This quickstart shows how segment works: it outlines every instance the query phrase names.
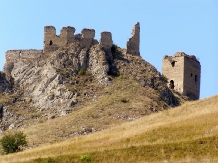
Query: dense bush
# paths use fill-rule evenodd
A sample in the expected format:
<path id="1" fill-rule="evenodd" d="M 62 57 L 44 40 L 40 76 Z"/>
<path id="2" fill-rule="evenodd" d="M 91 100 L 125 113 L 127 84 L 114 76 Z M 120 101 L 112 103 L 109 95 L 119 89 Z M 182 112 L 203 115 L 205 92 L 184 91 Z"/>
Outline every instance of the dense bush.
<path id="1" fill-rule="evenodd" d="M 114 53 L 115 53 L 118 47 L 116 44 L 113 44 L 111 48 L 111 52 Z"/>
<path id="2" fill-rule="evenodd" d="M 0 141 L 2 145 L 3 151 L 4 153 L 9 154 L 7 153 L 12 153 L 20 151 L 22 148 L 20 147 L 27 145 L 26 136 L 23 132 L 16 132 L 18 133 L 10 134 L 3 136 L 1 140 Z"/>

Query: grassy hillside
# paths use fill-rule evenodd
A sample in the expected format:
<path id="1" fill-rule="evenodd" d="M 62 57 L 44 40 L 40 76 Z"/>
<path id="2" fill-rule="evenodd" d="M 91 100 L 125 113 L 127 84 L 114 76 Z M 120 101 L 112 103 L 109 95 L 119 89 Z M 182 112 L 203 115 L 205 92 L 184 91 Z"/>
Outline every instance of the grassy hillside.
<path id="1" fill-rule="evenodd" d="M 42 144 L 52 144 L 59 141 L 64 140 L 68 138 L 86 134 L 89 132 L 94 132 L 104 130 L 113 126 L 121 124 L 125 122 L 134 120 L 146 115 L 163 110 L 164 107 L 169 108 L 162 100 L 160 96 L 157 91 L 152 89 L 148 87 L 142 87 L 137 81 L 129 79 L 122 77 L 118 77 L 111 86 L 105 87 L 98 91 L 95 99 L 91 98 L 90 100 L 83 100 L 80 95 L 78 99 L 85 102 L 83 103 L 85 104 L 74 107 L 74 111 L 70 114 L 57 118 L 48 120 L 44 120 L 42 116 L 35 120 L 35 125 L 27 127 L 20 126 L 24 128 L 24 131 L 28 137 L 29 147 L 34 147 L 38 146 Z"/>
<path id="2" fill-rule="evenodd" d="M 74 137 L 51 145 L 46 145 L 24 151 L 19 153 L 2 156 L 0 158 L 0 163 L 9 162 L 29 162 L 34 163 L 45 162 L 58 163 L 79 162 L 83 162 L 91 160 L 91 162 L 151 162 L 218 162 L 218 95 L 210 98 L 192 102 L 188 102 L 179 107 L 173 109 L 167 110 L 146 116 L 131 122 L 126 122 L 119 125 L 115 125 L 111 128 L 87 135 Z M 34 139 L 34 135 L 36 135 L 35 140 L 41 134 L 42 136 L 45 131 L 42 126 L 40 128 L 40 124 L 24 130 L 27 135 L 31 135 L 28 140 Z M 63 119 L 55 119 L 46 123 L 51 127 L 59 127 L 60 130 L 64 128 L 59 124 L 69 117 L 63 117 Z M 51 139 L 48 134 L 46 137 L 41 137 L 47 141 Z M 71 122 L 66 120 L 66 124 Z M 109 96 L 108 99 L 105 103 L 110 100 Z M 126 97 L 127 99 L 131 99 L 130 97 Z M 88 112 L 90 108 L 86 108 Z M 39 131 L 43 129 L 43 133 Z"/>

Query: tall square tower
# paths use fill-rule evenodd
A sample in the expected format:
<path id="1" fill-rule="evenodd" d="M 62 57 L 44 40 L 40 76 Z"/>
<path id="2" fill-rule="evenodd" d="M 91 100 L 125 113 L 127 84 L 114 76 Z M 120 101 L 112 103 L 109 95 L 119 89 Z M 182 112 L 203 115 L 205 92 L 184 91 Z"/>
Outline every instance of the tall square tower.
<path id="1" fill-rule="evenodd" d="M 200 83 L 201 67 L 200 63 L 196 58 L 194 55 L 188 55 L 183 52 L 176 52 L 174 56 L 164 56 L 164 57 L 162 61 L 162 74 L 168 78 L 169 83 L 169 87 L 182 94 L 187 96 L 192 99 L 199 99 L 200 93 Z"/>

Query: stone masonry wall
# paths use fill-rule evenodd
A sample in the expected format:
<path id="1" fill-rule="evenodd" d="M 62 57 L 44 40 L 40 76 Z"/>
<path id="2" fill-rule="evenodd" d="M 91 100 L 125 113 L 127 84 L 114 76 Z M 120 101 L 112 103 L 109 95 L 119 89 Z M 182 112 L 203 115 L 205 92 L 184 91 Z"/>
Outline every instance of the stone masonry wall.
<path id="1" fill-rule="evenodd" d="M 184 69 L 184 57 L 171 57 L 166 56 L 162 61 L 162 74 L 167 77 L 169 84 L 172 79 L 174 82 L 174 89 L 182 94 L 183 94 L 183 83 L 184 79 L 183 75 Z M 173 67 L 171 63 L 174 61 L 176 61 L 175 62 Z"/>
<path id="2" fill-rule="evenodd" d="M 132 36 L 127 42 L 127 53 L 135 55 L 140 55 L 139 47 L 140 45 L 140 25 L 138 21 L 137 24 L 136 23 L 132 30 Z"/>
<path id="3" fill-rule="evenodd" d="M 93 29 L 84 28 L 81 32 L 82 34 L 81 39 L 83 44 L 87 45 L 85 46 L 90 46 L 95 36 L 95 30 Z"/>
<path id="4" fill-rule="evenodd" d="M 193 99 L 199 99 L 200 93 L 200 82 L 201 66 L 199 62 L 199 61 L 190 58 L 186 56 L 184 58 L 184 91 L 185 94 Z"/>
<path id="5" fill-rule="evenodd" d="M 100 44 L 104 47 L 106 47 L 111 48 L 113 43 L 112 38 L 112 36 L 110 32 L 105 31 L 101 33 Z"/>
<path id="6" fill-rule="evenodd" d="M 31 49 L 29 50 L 8 50 L 5 54 L 5 62 L 3 70 L 5 72 L 11 73 L 10 72 L 13 68 L 13 66 L 14 62 L 18 62 L 21 59 L 29 60 L 33 60 L 38 58 L 41 57 L 41 56 L 43 52 L 42 50 Z"/>
<path id="7" fill-rule="evenodd" d="M 45 26 L 44 29 L 44 52 L 52 51 L 56 50 L 60 47 L 63 47 L 73 42 L 74 40 L 74 36 L 75 28 L 70 26 L 64 27 L 62 28 L 59 36 L 56 35 L 56 31 L 55 27 L 51 26 Z"/>

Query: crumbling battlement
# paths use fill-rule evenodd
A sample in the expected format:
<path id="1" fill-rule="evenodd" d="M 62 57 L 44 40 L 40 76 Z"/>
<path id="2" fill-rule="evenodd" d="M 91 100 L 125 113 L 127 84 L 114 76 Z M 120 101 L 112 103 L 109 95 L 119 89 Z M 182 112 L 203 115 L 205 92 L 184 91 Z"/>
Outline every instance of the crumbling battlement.
<path id="1" fill-rule="evenodd" d="M 74 35 L 75 31 L 75 28 L 70 26 L 64 27 L 60 30 L 60 35 L 56 35 L 56 30 L 54 26 L 45 26 L 44 29 L 44 46 L 43 50 L 36 50 L 32 49 L 28 50 L 10 50 L 6 52 L 5 56 L 5 60 L 4 71 L 6 72 L 10 72 L 13 68 L 14 63 L 20 60 L 20 59 L 33 60 L 40 57 L 42 55 L 47 52 L 51 52 L 63 47 L 65 47 L 69 45 L 74 42 L 80 42 L 83 46 L 88 48 L 92 45 L 95 44 L 99 44 L 103 47 L 109 50 L 112 46 L 113 42 L 112 38 L 112 34 L 109 32 L 105 31 L 101 33 L 101 37 L 99 43 L 98 41 L 94 39 L 95 35 L 95 30 L 86 28 L 82 29 L 81 33 L 77 34 Z M 127 45 L 127 53 L 135 55 L 140 55 L 139 49 L 140 33 L 140 26 L 138 22 L 133 28 L 132 31 L 132 37 L 128 40 Z"/>
<path id="2" fill-rule="evenodd" d="M 66 46 L 73 42 L 80 42 L 84 45 L 88 47 L 93 43 L 95 35 L 95 30 L 86 28 L 82 29 L 81 33 L 79 34 L 74 35 L 75 31 L 74 27 L 67 26 L 69 27 L 63 27 L 61 31 L 59 36 L 56 35 L 56 31 L 55 27 L 51 26 L 45 26 L 44 29 L 44 52 L 48 52 L 57 50 L 58 48 Z M 138 21 L 134 26 L 132 30 L 132 37 L 128 40 L 126 44 L 127 46 L 127 53 L 135 55 L 140 55 L 139 49 L 140 41 L 140 25 Z M 112 35 L 110 32 L 105 31 L 101 33 L 100 44 L 104 47 L 110 48 L 113 44 Z"/>
<path id="3" fill-rule="evenodd" d="M 56 31 L 55 27 L 51 26 L 45 26 L 44 29 L 44 52 L 47 52 L 54 51 L 61 47 L 64 47 L 74 42 L 80 42 L 84 45 L 88 47 L 93 43 L 95 35 L 95 30 L 93 29 L 86 28 L 82 29 L 81 33 L 79 34 L 74 35 L 75 31 L 75 28 L 73 27 L 67 26 L 69 27 L 63 27 L 61 31 L 59 36 L 56 35 Z M 112 45 L 112 36 L 111 38 L 111 47 Z M 104 38 L 101 38 L 101 40 L 104 40 Z M 108 41 L 104 41 L 102 42 L 107 42 Z M 102 44 L 104 47 L 104 43 Z M 105 45 L 108 46 L 109 44 Z"/>
<path id="4" fill-rule="evenodd" d="M 140 45 L 140 25 L 138 21 L 133 28 L 132 31 L 132 37 L 128 40 L 126 46 L 127 44 L 127 53 L 129 53 L 135 55 L 140 55 L 139 47 Z"/>
<path id="5" fill-rule="evenodd" d="M 171 62 L 172 62 L 174 57 L 179 57 L 183 56 L 194 60 L 198 62 L 199 62 L 195 55 L 189 55 L 183 52 L 177 52 L 173 55 L 175 56 L 169 56 L 165 55 L 164 58 L 165 60 L 166 58 Z"/>
<path id="6" fill-rule="evenodd" d="M 51 26 L 45 26 L 44 29 L 44 52 L 57 50 L 59 47 L 63 47 L 66 46 L 74 41 L 74 36 L 75 28 L 70 26 L 64 27 L 62 28 L 59 36 L 56 35 L 56 31 L 55 27 Z"/>

